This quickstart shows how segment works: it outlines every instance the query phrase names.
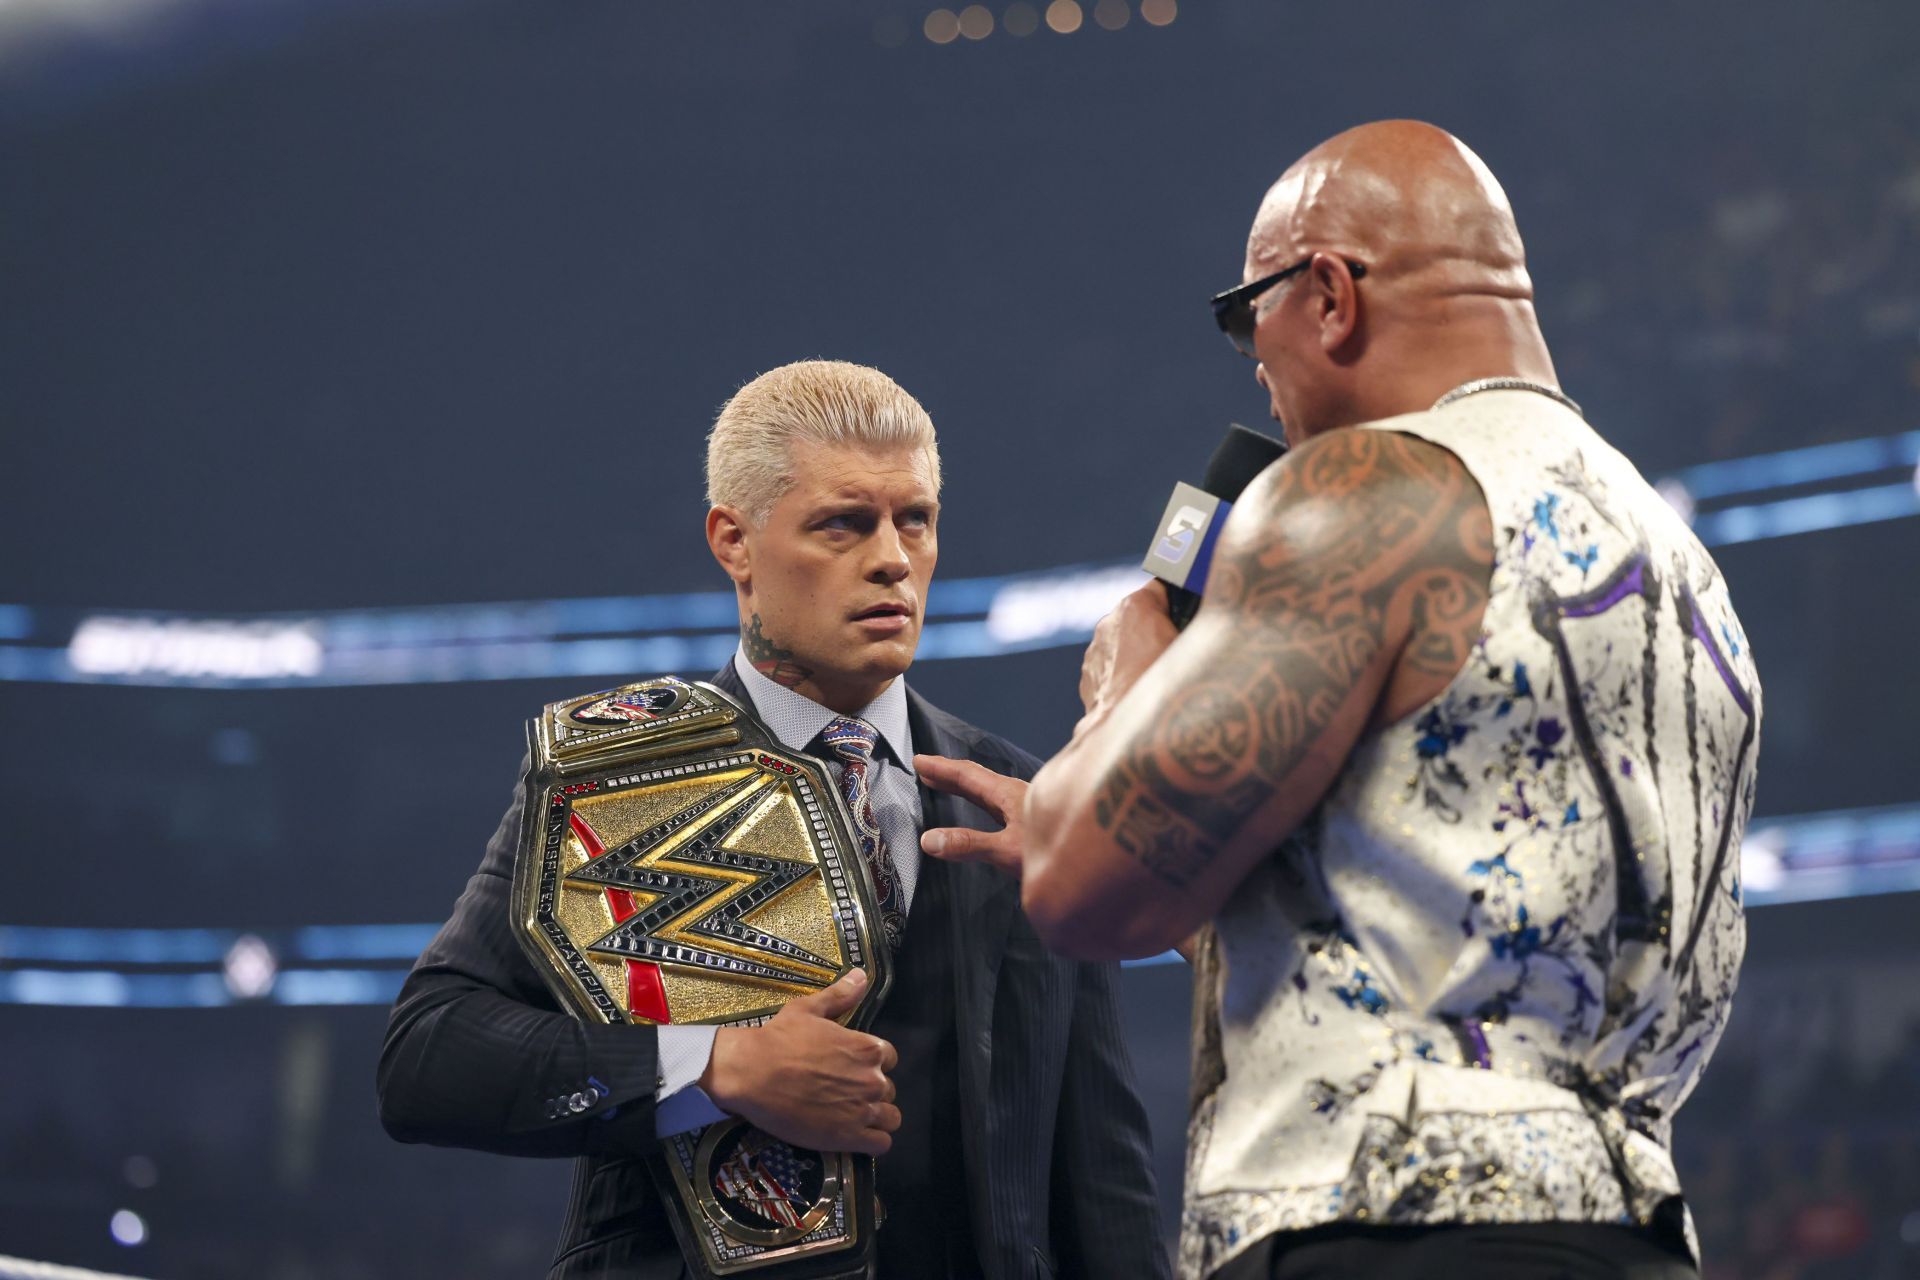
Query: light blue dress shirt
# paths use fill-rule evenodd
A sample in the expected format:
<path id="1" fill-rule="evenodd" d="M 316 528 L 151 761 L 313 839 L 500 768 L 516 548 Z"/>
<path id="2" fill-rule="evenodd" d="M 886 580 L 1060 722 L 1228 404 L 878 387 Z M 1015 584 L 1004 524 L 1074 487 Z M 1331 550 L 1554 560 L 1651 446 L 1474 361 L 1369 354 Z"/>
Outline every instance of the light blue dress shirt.
<path id="1" fill-rule="evenodd" d="M 894 679 L 883 693 L 856 715 L 876 728 L 881 745 L 874 752 L 880 766 L 869 773 L 874 814 L 895 869 L 903 914 L 910 911 L 921 865 L 920 841 L 921 811 L 912 762 L 913 752 L 904 677 Z M 662 1138 L 725 1118 L 697 1083 L 710 1061 L 716 1027 L 667 1025 L 658 1028 L 659 1085 L 657 1090 L 656 1133 Z M 757 715 L 784 747 L 803 752 L 839 713 L 769 679 L 750 664 L 742 650 L 732 660 Z M 826 765 L 838 781 L 841 766 L 831 760 Z"/>

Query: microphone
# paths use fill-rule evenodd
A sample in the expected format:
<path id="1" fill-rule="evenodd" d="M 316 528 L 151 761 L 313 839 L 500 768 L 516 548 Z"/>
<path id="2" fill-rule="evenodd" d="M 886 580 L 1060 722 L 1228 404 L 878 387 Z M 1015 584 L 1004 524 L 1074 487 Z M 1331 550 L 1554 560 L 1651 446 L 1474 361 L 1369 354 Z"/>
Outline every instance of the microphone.
<path id="1" fill-rule="evenodd" d="M 1210 458 L 1202 488 L 1183 482 L 1177 483 L 1141 567 L 1167 585 L 1171 617 L 1176 627 L 1184 630 L 1199 608 L 1217 537 L 1233 504 L 1252 480 L 1287 451 L 1282 441 L 1233 423 Z"/>

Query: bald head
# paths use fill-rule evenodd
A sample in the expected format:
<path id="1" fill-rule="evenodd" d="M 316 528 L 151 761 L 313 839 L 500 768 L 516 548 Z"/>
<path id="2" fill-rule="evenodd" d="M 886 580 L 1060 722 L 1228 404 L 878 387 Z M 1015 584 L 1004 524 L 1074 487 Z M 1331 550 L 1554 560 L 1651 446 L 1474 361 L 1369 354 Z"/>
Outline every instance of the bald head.
<path id="1" fill-rule="evenodd" d="M 1263 199 L 1250 236 L 1249 255 L 1291 262 L 1318 249 L 1362 260 L 1381 280 L 1453 291 L 1482 291 L 1503 297 L 1531 297 L 1522 244 L 1506 195 L 1485 163 L 1458 139 L 1433 125 L 1396 119 L 1363 125 L 1342 133 L 1312 149 L 1284 173 Z"/>
<path id="2" fill-rule="evenodd" d="M 1302 434 L 1424 407 L 1453 386 L 1476 377 L 1512 375 L 1553 383 L 1552 367 L 1535 318 L 1523 246 L 1507 196 L 1487 166 L 1461 140 L 1428 123 L 1394 119 L 1362 125 L 1322 142 L 1289 167 L 1265 195 L 1249 234 L 1245 270 L 1249 282 L 1313 258 L 1305 283 L 1275 293 L 1256 314 L 1294 310 L 1260 325 L 1261 380 L 1274 395 L 1274 412 Z"/>

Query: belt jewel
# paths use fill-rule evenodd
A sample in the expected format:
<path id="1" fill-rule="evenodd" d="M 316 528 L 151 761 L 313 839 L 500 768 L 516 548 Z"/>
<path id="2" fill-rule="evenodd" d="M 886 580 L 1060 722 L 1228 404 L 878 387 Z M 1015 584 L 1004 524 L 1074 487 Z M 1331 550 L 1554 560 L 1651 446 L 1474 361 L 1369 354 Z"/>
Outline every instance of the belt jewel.
<path id="1" fill-rule="evenodd" d="M 530 767 L 514 883 L 515 932 L 562 1007 L 586 1022 L 729 1026 L 762 1022 L 792 999 L 816 993 L 856 966 L 866 969 L 872 982 L 846 1024 L 862 1028 L 877 1012 L 891 976 L 874 890 L 843 799 L 819 760 L 785 749 L 748 709 L 711 684 L 661 677 L 551 704 L 529 727 Z M 750 1273 L 765 1280 L 866 1276 L 872 1273 L 875 1197 L 872 1158 L 799 1149 L 737 1118 L 658 1141 L 646 1159 L 692 1273 L 705 1279 Z"/>

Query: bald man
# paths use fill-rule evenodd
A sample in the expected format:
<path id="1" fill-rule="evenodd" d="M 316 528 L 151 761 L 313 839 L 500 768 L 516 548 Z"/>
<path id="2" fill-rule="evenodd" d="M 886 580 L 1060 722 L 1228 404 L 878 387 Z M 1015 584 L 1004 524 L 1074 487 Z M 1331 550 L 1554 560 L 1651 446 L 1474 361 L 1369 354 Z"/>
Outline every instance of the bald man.
<path id="1" fill-rule="evenodd" d="M 1143 957 L 1196 936 L 1195 1060 L 1181 1266 L 1186 1277 L 1674 1277 L 1696 1275 L 1694 1247 L 1670 1152 L 1671 1118 L 1698 1079 L 1726 1020 L 1745 939 L 1736 861 L 1752 798 L 1761 697 L 1751 654 L 1715 564 L 1689 530 L 1561 390 L 1539 328 L 1520 237 L 1502 189 L 1478 156 L 1437 127 L 1395 120 L 1343 132 L 1291 166 L 1262 201 L 1247 243 L 1243 284 L 1214 300 L 1219 324 L 1249 357 L 1293 448 L 1234 505 L 1196 621 L 1177 634 L 1157 584 L 1131 596 L 1099 629 L 1082 672 L 1086 714 L 1069 746 L 1024 788 L 957 765 L 922 771 L 1008 816 L 1003 834 L 928 832 L 929 851 L 994 862 L 1021 876 L 1027 913 L 1050 946 L 1079 957 Z"/>

